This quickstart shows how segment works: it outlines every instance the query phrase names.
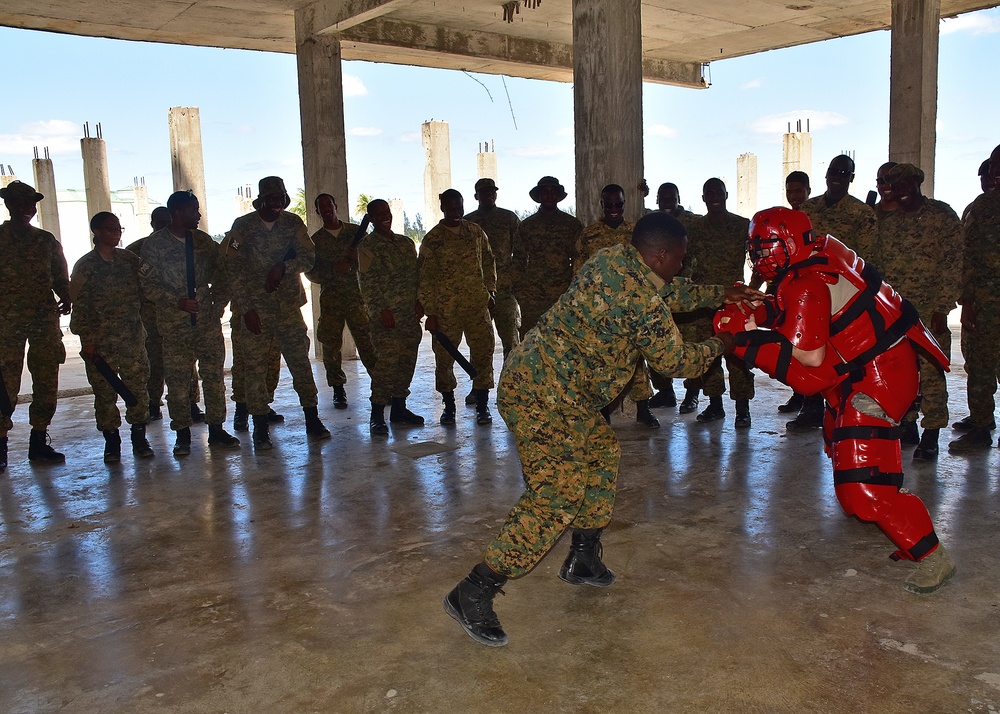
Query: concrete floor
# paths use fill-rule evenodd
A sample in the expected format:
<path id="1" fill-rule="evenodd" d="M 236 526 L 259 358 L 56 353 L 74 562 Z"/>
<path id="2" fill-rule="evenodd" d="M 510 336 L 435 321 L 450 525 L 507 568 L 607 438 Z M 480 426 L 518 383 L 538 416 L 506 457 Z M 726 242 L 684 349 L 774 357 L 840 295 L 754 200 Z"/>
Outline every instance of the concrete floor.
<path id="1" fill-rule="evenodd" d="M 937 464 L 906 464 L 907 486 L 925 500 L 960 570 L 936 595 L 919 597 L 900 588 L 912 564 L 891 562 L 891 543 L 876 529 L 841 515 L 818 434 L 788 435 L 775 408 L 789 391 L 759 375 L 752 430 L 736 434 L 730 421 L 705 425 L 660 409 L 661 429 L 652 433 L 621 414 L 615 420 L 624 453 L 615 521 L 605 535 L 605 560 L 620 576 L 611 589 L 570 587 L 555 577 L 568 546 L 562 541 L 532 574 L 508 585 L 496 608 L 512 641 L 500 650 L 476 645 L 441 609 L 442 596 L 474 565 L 521 490 L 516 448 L 501 421 L 479 428 L 465 407 L 455 428 L 441 428 L 427 339 L 410 405 L 429 419 L 425 428 L 398 430 L 373 443 L 367 431 L 367 377 L 357 362 L 348 363 L 350 410 L 334 411 L 323 387 L 320 412 L 335 438 L 308 444 L 290 382 L 284 374 L 276 405 L 288 420 L 273 430 L 276 449 L 208 452 L 204 427 L 196 427 L 193 454 L 179 462 L 170 455 L 172 436 L 162 421 L 149 428 L 157 458 L 136 464 L 126 449 L 121 465 L 105 466 L 88 395 L 62 399 L 50 434 L 68 460 L 62 467 L 33 467 L 26 460 L 27 408 L 19 407 L 11 440 L 11 464 L 0 485 L 0 712 L 993 712 L 1000 709 L 1000 598 L 997 593 L 1000 449 L 967 459 L 943 455 Z M 961 369 L 951 376 L 954 417 L 966 415 Z M 82 379 L 71 360 L 62 383 Z"/>

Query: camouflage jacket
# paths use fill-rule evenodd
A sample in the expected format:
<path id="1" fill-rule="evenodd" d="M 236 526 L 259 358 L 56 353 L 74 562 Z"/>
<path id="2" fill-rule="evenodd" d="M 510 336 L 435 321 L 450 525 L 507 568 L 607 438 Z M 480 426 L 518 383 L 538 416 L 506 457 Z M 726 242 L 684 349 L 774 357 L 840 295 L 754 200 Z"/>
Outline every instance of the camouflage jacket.
<path id="1" fill-rule="evenodd" d="M 714 285 L 732 285 L 736 282 L 744 280 L 744 267 L 747 263 L 746 244 L 749 228 L 749 219 L 728 212 L 723 220 L 715 221 L 706 216 L 695 217 L 687 224 L 688 234 L 688 247 L 681 274 L 697 284 Z"/>
<path id="2" fill-rule="evenodd" d="M 867 261 L 870 257 L 876 238 L 876 218 L 874 210 L 864 202 L 848 194 L 831 206 L 827 206 L 824 194 L 808 199 L 803 203 L 801 210 L 809 216 L 815 235 L 833 235 Z"/>
<path id="3" fill-rule="evenodd" d="M 922 319 L 927 320 L 936 312 L 948 314 L 961 296 L 961 271 L 963 251 L 962 226 L 957 215 L 948 204 L 931 199 L 925 199 L 924 205 L 912 212 L 900 208 L 888 213 L 878 222 L 877 236 L 869 261 L 882 275 L 884 280 L 915 306 Z"/>
<path id="4" fill-rule="evenodd" d="M 616 245 L 625 245 L 631 243 L 632 232 L 636 224 L 624 220 L 614 229 L 603 220 L 599 220 L 583 229 L 577 241 L 577 255 L 574 261 L 574 271 L 578 272 L 582 267 L 598 250 Z"/>
<path id="5" fill-rule="evenodd" d="M 356 259 L 349 264 L 349 271 L 345 273 L 340 272 L 337 267 L 345 258 L 359 226 L 344 221 L 336 234 L 323 227 L 310 237 L 315 247 L 315 261 L 311 269 L 304 274 L 311 282 L 321 285 L 321 295 L 342 295 L 346 299 L 360 299 L 360 289 Z"/>
<path id="6" fill-rule="evenodd" d="M 69 283 L 68 268 L 61 245 L 52 234 L 30 225 L 17 231 L 11 221 L 0 224 L 0 284 L 4 285 L 0 293 L 0 312 L 4 323 L 29 324 L 41 319 L 52 319 L 57 317 L 57 301 L 52 293 L 69 299 Z"/>
<path id="7" fill-rule="evenodd" d="M 387 237 L 374 231 L 363 242 L 359 250 L 359 271 L 361 291 L 370 316 L 376 319 L 383 309 L 389 309 L 395 314 L 405 314 L 414 310 L 418 300 L 418 283 L 417 252 L 413 242 L 409 237 L 397 234 Z"/>
<path id="8" fill-rule="evenodd" d="M 618 245 L 603 251 L 585 265 L 568 289 L 508 357 L 500 379 L 501 399 L 542 401 L 555 412 L 569 409 L 598 410 L 620 395 L 632 379 L 640 356 L 655 370 L 670 377 L 694 377 L 702 375 L 725 348 L 717 337 L 701 343 L 684 343 L 672 318 L 671 309 L 687 311 L 700 307 L 718 307 L 724 299 L 721 286 L 698 286 L 679 280 L 666 285 L 643 261 L 632 245 Z"/>
<path id="9" fill-rule="evenodd" d="M 513 252 L 513 239 L 519 225 L 520 221 L 515 213 L 506 209 L 495 207 L 488 210 L 478 209 L 465 216 L 466 220 L 480 225 L 487 235 L 496 266 L 497 280 L 497 291 L 510 292 L 513 284 L 512 256 Z"/>
<path id="10" fill-rule="evenodd" d="M 677 219 L 683 225 L 687 228 L 691 225 L 692 221 L 702 217 L 700 214 L 696 214 L 679 206 L 676 212 L 668 212 L 668 214 Z"/>
<path id="11" fill-rule="evenodd" d="M 73 269 L 70 285 L 70 294 L 73 301 L 73 310 L 70 323 L 71 331 L 80 336 L 81 344 L 110 345 L 123 344 L 139 351 L 143 348 L 144 334 L 140 313 L 142 297 L 139 281 L 140 258 L 129 250 L 115 249 L 113 261 L 107 261 L 94 249 L 79 259 Z"/>
<path id="12" fill-rule="evenodd" d="M 521 222 L 515 234 L 513 244 L 514 294 L 520 301 L 522 295 L 538 294 L 555 297 L 561 294 L 568 287 L 573 276 L 573 260 L 576 254 L 576 243 L 583 226 L 576 218 L 559 210 L 551 211 L 538 211 Z"/>
<path id="13" fill-rule="evenodd" d="M 140 281 L 143 296 L 152 301 L 156 307 L 157 323 L 161 328 L 166 325 L 175 325 L 189 319 L 189 315 L 178 307 L 179 301 L 188 297 L 187 269 L 185 241 L 174 236 L 167 227 L 148 236 L 141 250 Z M 199 320 L 203 314 L 210 319 L 220 319 L 229 298 L 227 277 L 219 247 L 209 235 L 199 230 L 192 230 L 194 253 L 196 296 L 200 304 Z"/>
<path id="14" fill-rule="evenodd" d="M 315 248 L 301 219 L 293 213 L 283 211 L 269 229 L 256 211 L 237 218 L 228 234 L 224 255 L 231 285 L 234 311 L 245 314 L 252 309 L 258 312 L 265 312 L 280 308 L 299 308 L 307 302 L 300 275 L 312 268 L 315 261 Z M 267 294 L 265 287 L 267 275 L 271 268 L 278 263 L 284 264 L 285 274 L 277 290 Z"/>
<path id="15" fill-rule="evenodd" d="M 1000 303 L 1000 190 L 995 189 L 977 197 L 967 209 L 963 227 L 964 247 L 962 286 L 962 303 L 978 305 Z"/>
<path id="16" fill-rule="evenodd" d="M 491 293 L 495 293 L 497 281 L 494 259 L 487 235 L 478 224 L 463 219 L 456 233 L 441 222 L 425 235 L 421 244 L 418 261 L 419 283 L 418 297 L 427 315 L 441 316 L 464 308 L 482 309 L 486 307 Z"/>

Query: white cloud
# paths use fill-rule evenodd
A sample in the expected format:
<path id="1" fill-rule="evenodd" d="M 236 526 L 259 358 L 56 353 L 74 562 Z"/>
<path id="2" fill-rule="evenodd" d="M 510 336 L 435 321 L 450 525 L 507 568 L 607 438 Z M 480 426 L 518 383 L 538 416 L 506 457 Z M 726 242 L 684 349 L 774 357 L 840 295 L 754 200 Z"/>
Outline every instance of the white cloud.
<path id="1" fill-rule="evenodd" d="M 973 35 L 986 35 L 1000 33 L 1000 16 L 978 12 L 962 15 L 955 18 L 943 19 L 940 26 L 940 34 L 949 34 L 961 32 L 967 32 Z"/>
<path id="2" fill-rule="evenodd" d="M 523 158 L 536 158 L 549 157 L 567 154 L 571 151 L 571 147 L 542 144 L 535 144 L 527 146 L 517 147 L 508 151 L 511 155 Z"/>
<path id="3" fill-rule="evenodd" d="M 763 84 L 761 79 L 757 78 L 744 83 L 739 88 L 743 90 L 754 89 L 760 88 Z"/>
<path id="4" fill-rule="evenodd" d="M 789 122 L 794 130 L 798 120 L 802 120 L 802 127 L 805 131 L 807 119 L 809 124 L 810 132 L 847 124 L 850 120 L 845 116 L 835 112 L 809 110 L 803 109 L 772 115 L 761 116 L 750 124 L 750 129 L 755 132 L 763 134 L 782 134 L 787 133 Z"/>
<path id="5" fill-rule="evenodd" d="M 420 132 L 407 132 L 399 136 L 399 141 L 405 143 L 411 143 L 416 142 L 421 140 L 421 136 Z"/>
<path id="6" fill-rule="evenodd" d="M 651 136 L 670 138 L 675 138 L 678 134 L 677 130 L 663 124 L 654 124 L 649 127 L 647 133 Z"/>
<path id="7" fill-rule="evenodd" d="M 344 97 L 364 96 L 368 94 L 367 88 L 359 77 L 352 75 L 344 74 L 342 80 Z"/>
<path id="8" fill-rule="evenodd" d="M 41 152 L 46 145 L 52 154 L 61 154 L 79 152 L 80 148 L 79 140 L 82 136 L 82 125 L 66 120 L 53 119 L 28 123 L 19 127 L 19 132 L 11 134 L 0 134 L 0 155 L 33 155 L 33 148 L 37 146 Z"/>
<path id="9" fill-rule="evenodd" d="M 574 129 L 571 125 L 570 127 L 564 127 L 557 130 L 554 133 L 555 136 L 564 137 L 570 137 L 574 136 Z"/>
<path id="10" fill-rule="evenodd" d="M 358 137 L 373 137 L 381 135 L 384 131 L 380 128 L 376 127 L 354 127 L 348 131 L 348 135 Z"/>

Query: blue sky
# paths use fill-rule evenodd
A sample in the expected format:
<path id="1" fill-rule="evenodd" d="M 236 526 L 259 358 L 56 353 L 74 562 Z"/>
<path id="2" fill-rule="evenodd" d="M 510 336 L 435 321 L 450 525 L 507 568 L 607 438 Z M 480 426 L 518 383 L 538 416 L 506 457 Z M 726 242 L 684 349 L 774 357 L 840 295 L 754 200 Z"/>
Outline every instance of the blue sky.
<path id="1" fill-rule="evenodd" d="M 290 55 L 127 42 L 0 28 L 0 43 L 7 57 L 31 58 L 32 71 L 15 71 L 4 77 L 6 101 L 0 120 L 0 162 L 31 182 L 32 146 L 50 146 L 59 188 L 83 188 L 79 143 L 83 122 L 101 123 L 107 146 L 112 189 L 131 185 L 134 176 L 144 176 L 152 197 L 164 202 L 171 190 L 167 111 L 170 106 L 200 106 L 212 233 L 224 232 L 236 215 L 236 189 L 271 173 L 283 176 L 290 189 L 303 186 L 295 60 Z M 730 180 L 730 208 L 735 209 L 735 158 L 745 152 L 758 156 L 760 208 L 781 200 L 781 139 L 788 121 L 811 120 L 814 194 L 822 192 L 826 161 L 845 150 L 855 151 L 859 173 L 851 192 L 861 199 L 874 184 L 874 171 L 886 158 L 888 139 L 889 32 L 880 32 L 712 63 L 710 90 L 695 90 L 646 84 L 644 90 L 646 180 L 653 186 L 668 180 L 679 184 L 683 203 L 699 211 L 701 183 L 716 175 Z M 419 136 L 421 122 L 434 118 L 450 124 L 453 183 L 471 200 L 479 142 L 495 141 L 499 164 L 500 204 L 517 210 L 534 207 L 526 193 L 542 174 L 559 176 L 573 197 L 572 85 L 508 78 L 495 76 L 348 61 L 344 66 L 351 206 L 359 193 L 403 200 L 407 214 L 423 213 L 423 153 Z M 994 9 L 944 21 L 941 34 L 936 195 L 960 211 L 979 191 L 976 169 L 1000 141 L 1000 99 L 994 91 L 996 58 L 1000 55 L 1000 11 Z"/>

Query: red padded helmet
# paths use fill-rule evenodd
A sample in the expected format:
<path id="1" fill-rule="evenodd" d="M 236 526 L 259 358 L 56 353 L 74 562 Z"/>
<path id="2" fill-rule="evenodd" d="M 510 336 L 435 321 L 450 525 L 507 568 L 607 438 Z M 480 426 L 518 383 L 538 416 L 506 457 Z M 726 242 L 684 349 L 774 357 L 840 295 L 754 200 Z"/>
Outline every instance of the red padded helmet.
<path id="1" fill-rule="evenodd" d="M 753 263 L 755 271 L 766 280 L 771 280 L 795 263 L 805 259 L 810 252 L 804 248 L 813 242 L 812 226 L 808 216 L 803 212 L 781 207 L 774 207 L 756 213 L 751 221 L 747 247 L 747 251 Z"/>

